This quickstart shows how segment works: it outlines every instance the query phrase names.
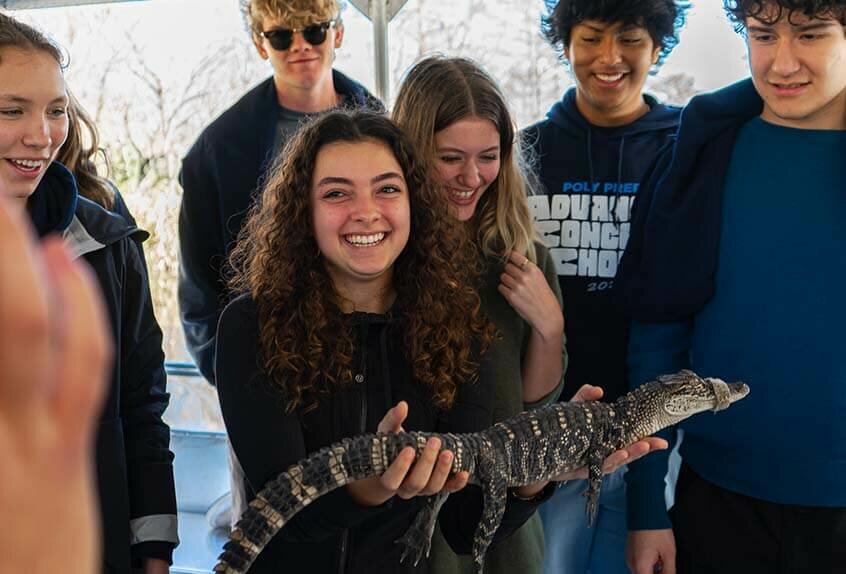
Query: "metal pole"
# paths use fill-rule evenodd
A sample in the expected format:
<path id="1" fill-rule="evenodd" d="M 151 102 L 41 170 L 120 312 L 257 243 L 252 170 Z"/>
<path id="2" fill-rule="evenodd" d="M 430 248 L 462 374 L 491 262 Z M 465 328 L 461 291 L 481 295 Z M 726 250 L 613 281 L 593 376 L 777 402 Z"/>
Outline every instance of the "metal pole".
<path id="1" fill-rule="evenodd" d="M 388 40 L 388 25 L 402 7 L 406 4 L 407 0 L 348 0 L 373 23 L 376 91 L 378 97 L 387 104 L 389 96 L 390 82 Z"/>
<path id="2" fill-rule="evenodd" d="M 372 0 L 370 4 L 370 18 L 373 24 L 374 51 L 375 61 L 375 71 L 376 89 L 378 97 L 387 105 L 389 96 L 389 69 L 387 0 Z"/>

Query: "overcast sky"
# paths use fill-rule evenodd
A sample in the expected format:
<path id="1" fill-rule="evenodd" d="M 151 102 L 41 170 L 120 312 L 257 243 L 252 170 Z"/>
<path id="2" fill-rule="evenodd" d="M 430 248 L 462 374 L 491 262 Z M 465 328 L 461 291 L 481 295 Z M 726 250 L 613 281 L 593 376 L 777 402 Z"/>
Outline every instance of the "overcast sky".
<path id="1" fill-rule="evenodd" d="M 691 11 L 688 24 L 681 35 L 681 41 L 665 65 L 661 73 L 670 73 L 685 72 L 695 77 L 697 87 L 706 90 L 715 89 L 748 75 L 745 45 L 744 41 L 736 34 L 722 9 L 722 0 L 698 0 Z"/>

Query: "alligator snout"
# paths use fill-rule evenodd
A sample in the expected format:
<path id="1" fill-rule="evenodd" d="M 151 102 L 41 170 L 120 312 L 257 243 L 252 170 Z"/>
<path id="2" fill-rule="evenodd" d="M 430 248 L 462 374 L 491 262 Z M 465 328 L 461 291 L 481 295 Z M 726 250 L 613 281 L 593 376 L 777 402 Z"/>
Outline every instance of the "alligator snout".
<path id="1" fill-rule="evenodd" d="M 712 378 L 707 378 L 706 381 L 711 384 L 716 400 L 713 410 L 714 412 L 726 409 L 733 403 L 747 396 L 750 390 L 748 386 L 744 382 L 726 383 L 720 379 Z"/>

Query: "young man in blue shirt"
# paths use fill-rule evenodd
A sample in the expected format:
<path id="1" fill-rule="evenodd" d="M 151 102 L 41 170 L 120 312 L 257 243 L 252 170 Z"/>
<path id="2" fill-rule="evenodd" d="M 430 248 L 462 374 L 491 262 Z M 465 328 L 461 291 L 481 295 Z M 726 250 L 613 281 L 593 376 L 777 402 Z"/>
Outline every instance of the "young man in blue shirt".
<path id="1" fill-rule="evenodd" d="M 683 111 L 678 138 L 643 189 L 634 213 L 632 234 L 618 277 L 618 289 L 634 319 L 628 355 L 630 385 L 637 386 L 657 374 L 692 366 L 700 374 L 747 381 L 751 397 L 725 417 L 696 419 L 683 424 L 682 467 L 673 508 L 666 513 L 663 496 L 666 456 L 658 454 L 629 467 L 629 563 L 635 574 L 716 573 L 843 572 L 846 567 L 846 373 L 842 357 L 842 329 L 846 316 L 842 295 L 846 233 L 842 220 L 846 194 L 846 0 L 724 0 L 729 15 L 747 39 L 751 79 L 694 99 Z"/>
<path id="2" fill-rule="evenodd" d="M 625 359 L 629 320 L 614 305 L 610 296 L 618 263 L 629 234 L 630 207 L 642 178 L 678 127 L 679 109 L 664 105 L 642 91 L 648 75 L 657 69 L 677 43 L 688 3 L 671 0 L 561 0 L 551 3 L 544 30 L 552 45 L 561 50 L 576 83 L 550 111 L 546 119 L 526 129 L 524 135 L 533 148 L 543 189 L 528 199 L 539 229 L 552 253 L 564 299 L 564 318 L 570 359 L 562 398 L 569 399 L 583 383 L 603 387 L 605 400 L 613 400 L 627 391 Z M 586 487 L 583 481 L 574 481 L 562 487 L 540 510 L 544 525 L 545 547 L 545 572 L 552 574 L 627 574 L 624 553 L 626 537 L 624 469 L 605 477 L 596 527 L 587 528 L 582 494 Z"/>

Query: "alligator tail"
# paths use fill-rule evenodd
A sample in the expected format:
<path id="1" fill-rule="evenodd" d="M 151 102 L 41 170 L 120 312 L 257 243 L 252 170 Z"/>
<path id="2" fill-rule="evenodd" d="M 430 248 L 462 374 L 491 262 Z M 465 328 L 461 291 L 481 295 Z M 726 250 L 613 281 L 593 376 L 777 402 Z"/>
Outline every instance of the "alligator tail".
<path id="1" fill-rule="evenodd" d="M 413 446 L 420 453 L 431 433 L 369 434 L 347 439 L 319 450 L 297 464 L 292 466 L 267 483 L 245 510 L 230 536 L 214 570 L 217 574 L 242 574 L 247 571 L 268 542 L 300 511 L 321 496 L 357 480 L 381 475 L 404 447 Z"/>

